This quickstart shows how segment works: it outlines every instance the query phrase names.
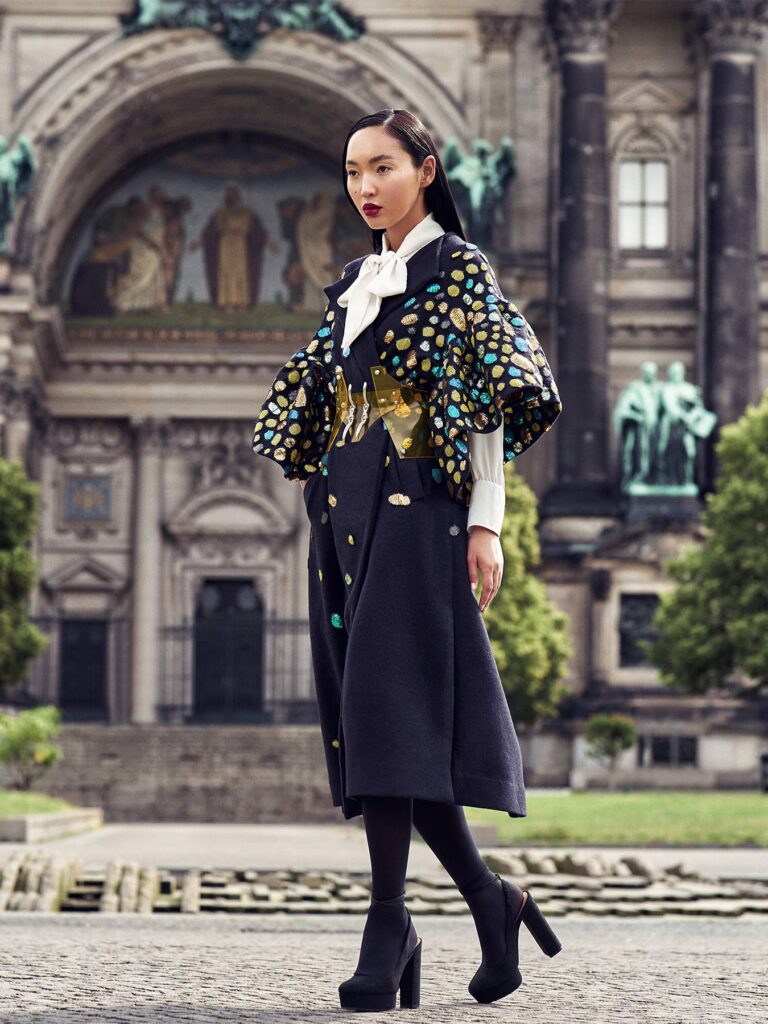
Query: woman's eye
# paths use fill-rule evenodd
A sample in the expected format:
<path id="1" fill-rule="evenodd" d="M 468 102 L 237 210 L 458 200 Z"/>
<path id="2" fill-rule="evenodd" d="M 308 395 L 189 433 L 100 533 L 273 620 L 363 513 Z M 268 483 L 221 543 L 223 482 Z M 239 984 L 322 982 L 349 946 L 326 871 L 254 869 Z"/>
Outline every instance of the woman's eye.
<path id="1" fill-rule="evenodd" d="M 383 169 L 388 171 L 392 169 L 385 165 L 380 165 L 377 169 L 377 171 Z M 353 170 L 348 170 L 347 173 L 348 177 L 355 175 L 357 172 Z"/>

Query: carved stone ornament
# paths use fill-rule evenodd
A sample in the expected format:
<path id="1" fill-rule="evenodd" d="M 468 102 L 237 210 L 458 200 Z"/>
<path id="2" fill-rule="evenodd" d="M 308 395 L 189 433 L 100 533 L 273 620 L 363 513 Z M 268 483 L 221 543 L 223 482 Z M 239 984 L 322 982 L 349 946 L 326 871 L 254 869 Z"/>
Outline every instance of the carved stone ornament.
<path id="1" fill-rule="evenodd" d="M 710 56 L 720 53 L 733 52 L 755 56 L 761 52 L 765 26 L 768 21 L 768 0 L 700 0 L 693 8 L 683 12 L 684 42 L 691 56 Z"/>
<path id="2" fill-rule="evenodd" d="M 365 32 L 365 21 L 334 0 L 135 0 L 133 12 L 119 16 L 123 27 L 122 34 L 126 36 L 153 29 L 200 28 L 219 37 L 226 49 L 235 59 L 244 60 L 254 51 L 262 39 L 274 29 L 309 31 L 321 33 L 342 42 L 357 39 Z"/>
<path id="3" fill-rule="evenodd" d="M 545 20 L 549 26 L 561 57 L 571 52 L 595 54 L 604 57 L 613 38 L 612 24 L 615 20 L 624 0 L 545 0 L 544 7 Z"/>
<path id="4" fill-rule="evenodd" d="M 484 57 L 492 50 L 499 49 L 510 52 L 520 31 L 522 18 L 514 16 L 483 12 L 476 14 L 476 20 L 481 50 Z"/>

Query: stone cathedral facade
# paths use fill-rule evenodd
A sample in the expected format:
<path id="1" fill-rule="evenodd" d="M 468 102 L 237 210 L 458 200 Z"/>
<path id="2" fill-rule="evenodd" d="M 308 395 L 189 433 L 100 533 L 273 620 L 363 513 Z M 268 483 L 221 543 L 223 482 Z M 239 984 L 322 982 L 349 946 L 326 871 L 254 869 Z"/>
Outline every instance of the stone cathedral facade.
<path id="1" fill-rule="evenodd" d="M 522 307 L 550 357 L 564 402 L 561 424 L 518 468 L 539 496 L 545 576 L 552 599 L 571 616 L 574 649 L 563 715 L 522 736 L 528 784 L 563 785 L 601 774 L 584 759 L 583 723 L 594 710 L 622 710 L 635 718 L 641 742 L 618 765 L 626 785 L 756 785 L 768 714 L 727 694 L 692 699 L 665 690 L 637 648 L 666 580 L 661 564 L 699 531 L 628 519 L 619 486 L 620 454 L 611 416 L 619 395 L 648 359 L 664 370 L 679 359 L 722 425 L 737 419 L 768 383 L 763 304 L 768 268 L 768 134 L 766 18 L 759 3 L 724 0 L 482 0 L 325 4 L 326 21 L 195 26 L 161 16 L 184 5 L 112 0 L 5 0 L 0 15 L 0 139 L 28 139 L 35 170 L 7 225 L 0 260 L 0 449 L 42 485 L 35 553 L 40 574 L 31 613 L 52 642 L 31 671 L 28 694 L 62 706 L 70 734 L 95 751 L 108 724 L 139 774 L 147 737 L 178 752 L 184 728 L 203 763 L 206 749 L 238 749 L 249 788 L 260 779 L 247 755 L 269 747 L 280 787 L 282 757 L 304 772 L 307 806 L 325 792 L 305 618 L 308 527 L 300 490 L 250 449 L 253 415 L 276 371 L 313 331 L 323 307 L 322 288 L 370 242 L 342 195 L 340 153 L 348 127 L 363 112 L 407 106 L 425 120 L 440 145 L 512 138 L 518 166 L 493 223 L 493 252 L 504 292 Z M 712 444 L 702 447 L 697 472 L 702 493 L 712 486 Z M 173 777 L 183 769 L 155 752 L 157 770 Z M 288 814 L 278 799 L 266 814 Z"/>

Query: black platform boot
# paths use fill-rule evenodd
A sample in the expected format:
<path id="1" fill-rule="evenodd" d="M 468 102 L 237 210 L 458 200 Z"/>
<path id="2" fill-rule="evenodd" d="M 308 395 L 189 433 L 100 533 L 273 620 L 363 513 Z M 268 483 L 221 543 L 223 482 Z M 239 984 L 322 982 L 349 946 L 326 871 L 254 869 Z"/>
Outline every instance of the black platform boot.
<path id="1" fill-rule="evenodd" d="M 357 968 L 354 975 L 338 986 L 341 1007 L 363 1010 L 386 1010 L 395 1008 L 397 992 L 400 988 L 400 1008 L 418 1008 L 420 1001 L 420 976 L 422 939 L 418 937 L 405 902 L 405 891 L 399 896 L 384 901 L 372 897 L 364 930 Z"/>
<path id="2" fill-rule="evenodd" d="M 517 906 L 512 886 L 497 874 L 504 892 L 506 913 L 505 921 L 506 943 L 506 955 L 500 960 L 490 965 L 483 961 L 468 985 L 469 992 L 479 1003 L 488 1003 L 499 999 L 516 990 L 523 981 L 518 965 L 519 961 L 518 945 L 520 922 L 524 922 L 544 953 L 551 957 L 562 949 L 561 943 L 547 922 L 529 891 L 523 889 L 523 905 Z"/>

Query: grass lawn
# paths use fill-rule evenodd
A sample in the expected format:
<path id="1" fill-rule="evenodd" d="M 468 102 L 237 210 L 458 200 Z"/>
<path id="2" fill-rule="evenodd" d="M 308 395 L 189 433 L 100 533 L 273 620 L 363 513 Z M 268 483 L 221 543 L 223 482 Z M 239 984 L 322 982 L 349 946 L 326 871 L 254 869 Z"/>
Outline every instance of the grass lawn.
<path id="1" fill-rule="evenodd" d="M 608 792 L 575 792 L 571 794 L 527 795 L 527 817 L 511 818 L 504 812 L 466 806 L 466 818 L 471 823 L 489 823 L 498 826 L 499 844 L 539 842 L 543 845 L 593 844 L 658 845 L 710 845 L 768 847 L 768 795 L 760 792 L 654 791 Z"/>
<path id="2" fill-rule="evenodd" d="M 24 792 L 13 790 L 0 789 L 0 818 L 15 817 L 25 814 L 67 810 L 74 806 L 69 802 L 49 796 L 43 793 L 30 791 Z"/>

